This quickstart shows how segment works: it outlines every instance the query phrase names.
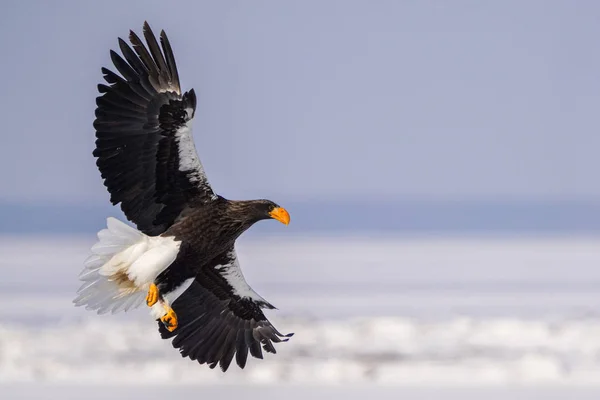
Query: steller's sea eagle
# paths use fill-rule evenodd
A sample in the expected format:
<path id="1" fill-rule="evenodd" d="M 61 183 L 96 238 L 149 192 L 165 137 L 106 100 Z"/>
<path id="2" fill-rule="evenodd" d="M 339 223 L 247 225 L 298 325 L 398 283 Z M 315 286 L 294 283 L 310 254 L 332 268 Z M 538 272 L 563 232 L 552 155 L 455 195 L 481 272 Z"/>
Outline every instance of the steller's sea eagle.
<path id="1" fill-rule="evenodd" d="M 253 357 L 262 358 L 262 349 L 275 354 L 274 342 L 287 341 L 292 334 L 283 335 L 268 321 L 262 310 L 275 308 L 251 288 L 244 279 L 234 247 L 236 239 L 256 222 L 265 219 L 275 219 L 287 225 L 290 219 L 288 211 L 269 200 L 232 201 L 213 192 L 197 155 L 191 131 L 196 105 L 194 89 L 183 93 L 172 49 L 164 30 L 160 35 L 160 45 L 146 21 L 143 27 L 147 48 L 132 30 L 129 36 L 133 49 L 122 38 L 118 40 L 123 57 L 111 50 L 110 56 L 119 75 L 106 68 L 101 70 L 108 85 L 100 84 L 95 114 L 96 146 L 93 154 L 113 205 L 119 204 L 127 219 L 134 223 L 137 229 L 113 218 L 107 219 L 107 229 L 101 230 L 80 278 L 83 282 L 73 303 L 101 313 L 126 311 L 146 302 L 155 318 L 162 338 L 172 338 L 172 344 L 185 357 L 226 371 L 235 356 L 237 365 L 244 369 L 249 352 Z"/>

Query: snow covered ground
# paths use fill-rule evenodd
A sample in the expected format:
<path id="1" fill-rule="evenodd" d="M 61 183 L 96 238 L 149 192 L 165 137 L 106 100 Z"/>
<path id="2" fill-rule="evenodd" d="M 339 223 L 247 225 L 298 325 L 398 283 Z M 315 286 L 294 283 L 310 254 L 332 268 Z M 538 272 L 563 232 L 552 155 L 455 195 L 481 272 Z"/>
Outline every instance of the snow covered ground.
<path id="1" fill-rule="evenodd" d="M 251 360 L 246 370 L 233 369 L 226 374 L 181 359 L 175 350 L 156 336 L 154 323 L 146 321 L 131 321 L 116 323 L 101 317 L 96 320 L 40 327 L 9 326 L 0 328 L 0 383 L 24 382 L 149 384 L 221 384 L 277 384 L 282 383 L 305 384 L 376 384 L 411 386 L 445 385 L 454 386 L 505 385 L 600 385 L 600 321 L 592 319 L 561 320 L 557 321 L 458 317 L 443 321 L 429 322 L 398 317 L 361 318 L 333 321 L 277 319 L 278 324 L 297 334 L 288 344 L 279 346 L 277 355 L 267 355 L 265 360 Z"/>
<path id="2" fill-rule="evenodd" d="M 80 398 L 89 388 L 100 387 L 113 398 L 125 398 L 136 385 L 181 383 L 180 391 L 198 392 L 194 385 L 204 385 L 204 391 L 225 390 L 233 394 L 248 389 L 248 398 L 270 398 L 268 393 L 289 398 L 332 396 L 331 391 L 346 389 L 344 398 L 376 390 L 382 398 L 439 398 L 427 388 L 445 387 L 444 397 L 477 398 L 561 398 L 597 396 L 600 392 L 600 238 L 419 238 L 364 235 L 360 237 L 242 238 L 238 251 L 247 279 L 255 289 L 280 309 L 268 314 L 280 331 L 297 333 L 290 342 L 277 346 L 278 354 L 250 361 L 244 372 L 233 368 L 225 375 L 181 358 L 168 342 L 159 340 L 154 322 L 143 309 L 128 314 L 99 316 L 70 305 L 78 284 L 76 278 L 95 238 L 0 237 L 0 303 L 0 319 L 0 383 L 5 393 L 39 399 L 39 393 L 57 393 Z M 159 397 L 160 387 L 144 398 Z"/>
<path id="3" fill-rule="evenodd" d="M 339 399 L 350 400 L 376 399 L 381 400 L 554 400 L 597 400 L 599 392 L 591 388 L 505 387 L 496 387 L 458 388 L 454 387 L 436 388 L 411 388 L 395 386 L 353 385 L 336 386 L 262 385 L 249 386 L 245 385 L 181 386 L 132 386 L 96 385 L 92 386 L 35 384 L 33 385 L 8 385 L 2 387 L 2 398 L 10 400 L 36 400 L 45 399 L 78 400 L 125 400 L 138 399 L 151 400 L 207 398 L 212 399 L 285 400 L 335 400 Z"/>

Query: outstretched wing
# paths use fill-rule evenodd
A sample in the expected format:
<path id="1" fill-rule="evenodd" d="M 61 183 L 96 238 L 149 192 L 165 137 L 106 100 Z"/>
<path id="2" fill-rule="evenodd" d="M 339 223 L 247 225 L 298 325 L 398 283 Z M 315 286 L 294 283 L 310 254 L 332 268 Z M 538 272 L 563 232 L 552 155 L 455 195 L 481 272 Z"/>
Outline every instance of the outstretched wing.
<path id="1" fill-rule="evenodd" d="M 139 230 L 150 235 L 160 234 L 169 227 L 192 200 L 208 201 L 214 196 L 196 152 L 191 131 L 191 125 L 196 107 L 196 98 L 193 90 L 182 94 L 176 65 L 171 46 L 163 30 L 160 35 L 161 48 L 149 26 L 146 22 L 143 31 L 147 48 L 132 30 L 129 37 L 134 49 L 119 37 L 119 44 L 123 57 L 111 50 L 111 58 L 120 76 L 108 69 L 101 68 L 108 85 L 98 84 L 98 90 L 102 95 L 97 98 L 96 118 L 94 124 L 96 131 L 96 147 L 93 153 L 113 204 L 121 203 L 121 208 L 128 219 L 136 224 Z"/>
<path id="2" fill-rule="evenodd" d="M 218 364 L 223 371 L 227 370 L 235 355 L 237 365 L 241 368 L 245 367 L 249 351 L 254 358 L 262 358 L 263 354 L 261 348 L 270 353 L 276 353 L 273 343 L 287 341 L 293 334 L 282 335 L 265 317 L 262 308 L 275 308 L 253 290 L 246 282 L 241 271 L 235 250 L 233 248 L 220 256 L 197 276 L 187 290 L 182 293 L 171 305 L 178 318 L 178 327 L 171 333 L 159 321 L 159 330 L 163 339 L 173 338 L 172 345 L 180 351 L 181 355 L 213 368 Z"/>

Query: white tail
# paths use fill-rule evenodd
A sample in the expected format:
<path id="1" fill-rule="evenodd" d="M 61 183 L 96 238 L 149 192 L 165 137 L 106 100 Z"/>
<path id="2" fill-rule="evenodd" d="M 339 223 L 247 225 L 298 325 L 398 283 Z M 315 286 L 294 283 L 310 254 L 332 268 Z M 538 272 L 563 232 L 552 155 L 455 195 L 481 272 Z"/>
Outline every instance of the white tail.
<path id="1" fill-rule="evenodd" d="M 79 276 L 80 280 L 84 282 L 79 289 L 77 298 L 73 301 L 76 306 L 85 306 L 90 310 L 96 310 L 100 314 L 109 312 L 114 313 L 135 308 L 144 302 L 149 285 L 155 280 L 157 276 L 173 262 L 176 257 L 179 247 L 179 242 L 167 237 L 150 237 L 122 222 L 110 216 L 107 220 L 107 228 L 98 232 L 98 241 L 92 248 L 92 254 L 84 263 L 85 267 Z"/>

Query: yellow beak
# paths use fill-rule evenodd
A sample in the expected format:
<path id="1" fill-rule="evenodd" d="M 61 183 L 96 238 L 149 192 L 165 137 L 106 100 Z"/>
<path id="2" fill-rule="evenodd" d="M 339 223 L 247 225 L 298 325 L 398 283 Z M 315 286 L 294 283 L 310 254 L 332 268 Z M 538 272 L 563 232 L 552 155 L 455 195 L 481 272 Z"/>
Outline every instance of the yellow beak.
<path id="1" fill-rule="evenodd" d="M 288 212 L 283 208 L 282 207 L 278 207 L 274 209 L 269 213 L 269 214 L 272 218 L 286 225 L 288 225 L 290 221 L 290 217 Z"/>

